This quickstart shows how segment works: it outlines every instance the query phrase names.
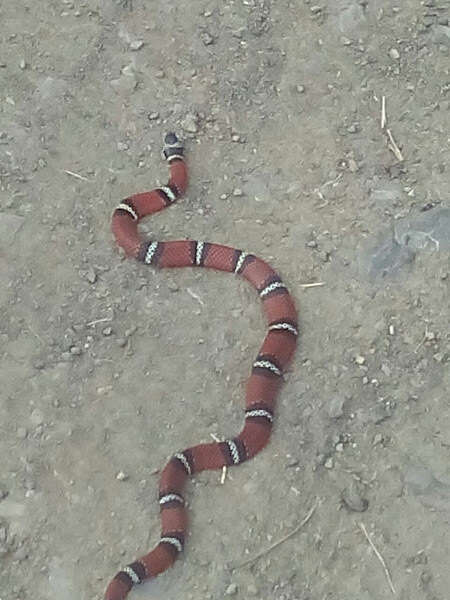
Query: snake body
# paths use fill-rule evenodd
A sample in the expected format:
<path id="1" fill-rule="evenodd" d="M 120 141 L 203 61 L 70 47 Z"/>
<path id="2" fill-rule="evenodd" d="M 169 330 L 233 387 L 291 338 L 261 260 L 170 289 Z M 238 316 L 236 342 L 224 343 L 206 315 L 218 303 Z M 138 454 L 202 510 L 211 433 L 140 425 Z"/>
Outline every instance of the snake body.
<path id="1" fill-rule="evenodd" d="M 188 177 L 183 144 L 173 132 L 165 136 L 163 154 L 169 164 L 170 178 L 166 186 L 131 196 L 122 201 L 113 213 L 112 230 L 117 242 L 124 250 L 126 254 L 146 264 L 161 268 L 178 267 L 205 267 L 241 275 L 253 285 L 259 294 L 268 323 L 268 332 L 254 363 L 246 387 L 245 424 L 241 432 L 235 437 L 224 441 L 197 445 L 174 454 L 162 472 L 159 485 L 159 503 L 161 512 L 162 532 L 158 545 L 147 554 L 120 570 L 110 582 L 104 600 L 124 600 L 133 586 L 158 575 L 171 566 L 184 547 L 187 528 L 187 516 L 183 494 L 184 485 L 189 476 L 202 471 L 237 465 L 253 457 L 268 443 L 273 423 L 275 400 L 282 381 L 282 376 L 295 351 L 298 333 L 297 314 L 293 301 L 280 277 L 267 263 L 252 254 L 230 247 L 208 242 L 188 240 L 178 241 L 142 241 L 138 233 L 138 221 L 173 204 L 186 190 Z"/>

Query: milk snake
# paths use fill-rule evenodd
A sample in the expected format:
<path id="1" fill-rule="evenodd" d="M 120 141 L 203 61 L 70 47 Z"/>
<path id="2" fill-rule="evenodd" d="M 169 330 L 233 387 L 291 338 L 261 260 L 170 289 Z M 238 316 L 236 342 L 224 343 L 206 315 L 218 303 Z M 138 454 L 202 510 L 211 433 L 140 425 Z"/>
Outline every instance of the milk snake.
<path id="1" fill-rule="evenodd" d="M 162 535 L 156 548 L 117 573 L 107 588 L 104 600 L 123 600 L 134 585 L 163 572 L 172 564 L 183 549 L 187 527 L 187 517 L 183 495 L 184 484 L 189 476 L 205 470 L 237 465 L 257 454 L 268 442 L 272 427 L 275 399 L 282 381 L 282 376 L 295 351 L 298 332 L 296 309 L 287 289 L 275 271 L 265 262 L 253 255 L 240 250 L 213 243 L 192 240 L 157 242 L 140 240 L 137 223 L 144 217 L 170 206 L 185 192 L 188 178 L 183 144 L 173 132 L 165 135 L 163 155 L 169 164 L 170 178 L 166 186 L 131 196 L 122 201 L 113 213 L 112 230 L 117 242 L 129 256 L 154 267 L 206 267 L 241 275 L 255 287 L 259 294 L 268 322 L 268 332 L 253 366 L 251 375 L 246 385 L 245 426 L 236 437 L 224 441 L 198 445 L 176 453 L 170 460 L 162 472 L 159 487 L 159 500 L 162 524 Z"/>

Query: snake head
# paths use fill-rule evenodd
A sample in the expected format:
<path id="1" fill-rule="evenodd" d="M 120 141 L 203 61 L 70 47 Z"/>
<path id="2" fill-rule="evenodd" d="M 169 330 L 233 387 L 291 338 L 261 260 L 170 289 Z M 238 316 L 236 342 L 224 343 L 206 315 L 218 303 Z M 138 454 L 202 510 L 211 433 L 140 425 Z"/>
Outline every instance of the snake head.
<path id="1" fill-rule="evenodd" d="M 164 135 L 164 142 L 162 154 L 164 159 L 168 160 L 169 162 L 173 159 L 178 158 L 183 158 L 184 152 L 184 145 L 182 140 L 173 132 L 169 132 Z"/>

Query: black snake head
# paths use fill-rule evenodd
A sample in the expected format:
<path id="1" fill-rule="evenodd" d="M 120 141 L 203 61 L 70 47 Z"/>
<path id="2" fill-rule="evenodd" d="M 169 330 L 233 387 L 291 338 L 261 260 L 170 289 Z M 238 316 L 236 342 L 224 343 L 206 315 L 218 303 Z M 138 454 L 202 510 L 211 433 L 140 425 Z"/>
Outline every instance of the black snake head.
<path id="1" fill-rule="evenodd" d="M 163 157 L 169 161 L 175 158 L 182 158 L 184 154 L 184 145 L 181 139 L 173 132 L 169 132 L 164 135 Z"/>

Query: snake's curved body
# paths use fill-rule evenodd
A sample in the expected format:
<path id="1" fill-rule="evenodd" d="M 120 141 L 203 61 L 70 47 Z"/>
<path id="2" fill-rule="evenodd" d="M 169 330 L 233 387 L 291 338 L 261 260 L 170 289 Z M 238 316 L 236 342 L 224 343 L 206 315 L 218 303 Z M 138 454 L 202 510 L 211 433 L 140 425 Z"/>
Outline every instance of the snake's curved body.
<path id="1" fill-rule="evenodd" d="M 253 457 L 268 443 L 273 421 L 275 400 L 282 381 L 282 376 L 295 351 L 297 339 L 297 313 L 292 299 L 277 273 L 265 262 L 253 255 L 240 250 L 213 243 L 192 240 L 157 242 L 141 240 L 138 234 L 138 222 L 144 217 L 168 207 L 184 193 L 188 180 L 183 145 L 174 133 L 165 136 L 164 156 L 169 163 L 170 177 L 167 185 L 149 192 L 135 194 L 122 202 L 113 213 L 112 230 L 118 243 L 127 255 L 147 264 L 160 268 L 179 267 L 206 267 L 241 275 L 253 285 L 259 294 L 268 322 L 268 331 L 252 369 L 246 388 L 245 425 L 236 437 L 224 441 L 198 445 L 174 454 L 162 473 L 159 486 L 159 502 L 161 511 L 162 533 L 158 545 L 147 554 L 119 571 L 108 585 L 104 600 L 123 600 L 134 585 L 158 575 L 170 567 L 183 549 L 187 527 L 187 517 L 182 490 L 188 477 L 201 471 L 237 465 Z"/>

